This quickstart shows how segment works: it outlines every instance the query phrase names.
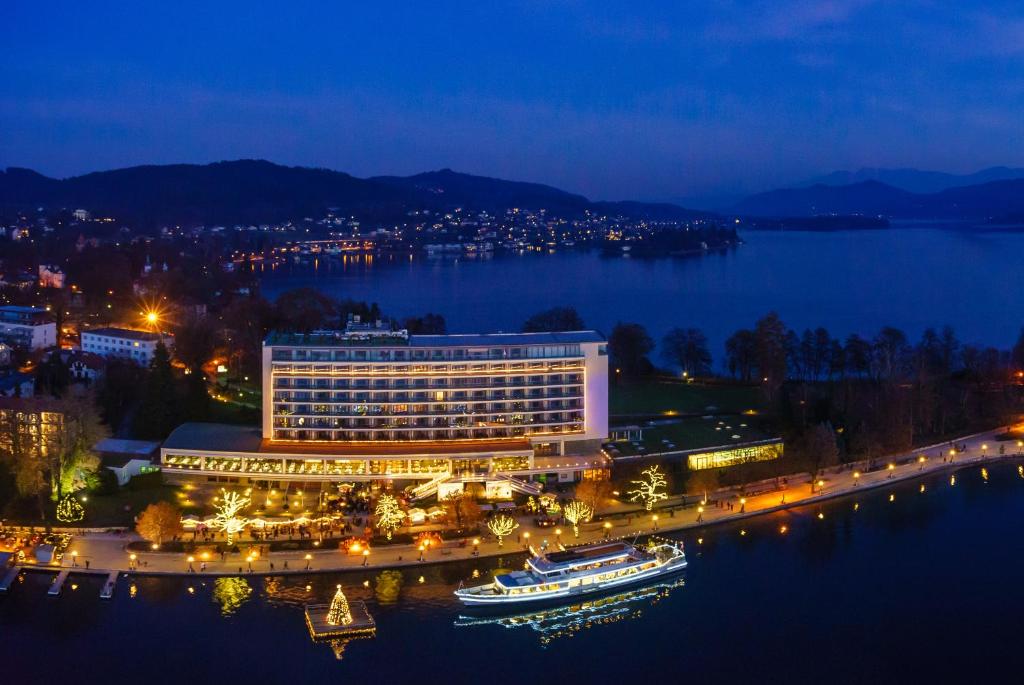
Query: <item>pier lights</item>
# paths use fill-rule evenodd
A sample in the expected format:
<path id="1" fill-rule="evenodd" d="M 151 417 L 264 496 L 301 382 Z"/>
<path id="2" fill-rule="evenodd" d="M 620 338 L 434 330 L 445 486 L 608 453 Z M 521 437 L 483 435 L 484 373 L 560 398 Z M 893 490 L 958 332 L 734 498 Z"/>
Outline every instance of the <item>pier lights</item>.
<path id="1" fill-rule="evenodd" d="M 895 464 L 891 463 L 889 463 L 887 469 L 888 469 L 888 473 L 887 477 L 888 479 L 892 479 L 894 470 L 895 468 Z"/>
<path id="2" fill-rule="evenodd" d="M 479 538 L 473 538 L 472 542 L 473 546 L 473 550 L 472 554 L 475 556 L 479 556 L 479 546 L 480 542 Z"/>
<path id="3" fill-rule="evenodd" d="M 610 533 L 612 526 L 611 522 L 607 521 L 603 523 L 603 536 L 606 541 L 610 538 Z"/>
<path id="4" fill-rule="evenodd" d="M 365 567 L 368 565 L 368 559 L 370 554 L 370 550 L 368 548 L 364 549 L 362 553 L 363 559 L 362 566 Z"/>
<path id="5" fill-rule="evenodd" d="M 137 560 L 137 556 L 134 552 L 129 555 L 129 570 L 135 570 Z"/>
<path id="6" fill-rule="evenodd" d="M 653 514 L 652 517 L 653 530 L 656 532 L 658 531 L 658 522 L 659 518 L 657 514 Z"/>
<path id="7" fill-rule="evenodd" d="M 422 544 L 421 543 L 418 547 L 419 554 L 418 561 L 423 562 L 424 560 L 424 554 L 426 547 Z"/>
<path id="8" fill-rule="evenodd" d="M 855 487 L 859 485 L 859 482 L 861 475 L 859 471 L 854 471 L 853 473 L 854 485 Z"/>
<path id="9" fill-rule="evenodd" d="M 745 513 L 745 506 L 747 501 L 745 497 L 741 497 L 740 500 L 740 513 Z"/>
<path id="10" fill-rule="evenodd" d="M 926 457 L 924 455 L 920 455 L 918 459 L 919 467 L 919 471 L 923 471 L 924 465 L 926 461 Z"/>
<path id="11" fill-rule="evenodd" d="M 78 566 L 77 560 L 78 554 L 77 550 L 73 550 L 71 553 L 72 560 L 72 564 L 73 568 Z"/>
<path id="12" fill-rule="evenodd" d="M 310 570 L 310 563 L 312 559 L 312 555 L 308 553 L 304 557 L 306 562 L 305 566 L 305 570 Z"/>
<path id="13" fill-rule="evenodd" d="M 698 506 L 697 509 L 697 523 L 702 523 L 703 521 L 704 506 Z"/>
<path id="14" fill-rule="evenodd" d="M 193 564 L 195 560 L 194 556 L 189 555 L 187 558 L 188 566 L 188 572 L 190 573 L 194 573 L 194 569 Z"/>

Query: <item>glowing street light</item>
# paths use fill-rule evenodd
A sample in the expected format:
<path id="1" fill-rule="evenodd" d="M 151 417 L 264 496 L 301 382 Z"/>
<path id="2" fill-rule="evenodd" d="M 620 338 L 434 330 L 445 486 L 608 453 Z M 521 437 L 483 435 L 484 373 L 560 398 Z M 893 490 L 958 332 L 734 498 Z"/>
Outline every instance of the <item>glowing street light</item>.
<path id="1" fill-rule="evenodd" d="M 476 557 L 479 553 L 480 538 L 473 538 L 472 542 L 473 546 L 473 550 L 472 554 Z"/>
<path id="2" fill-rule="evenodd" d="M 740 500 L 741 507 L 740 508 L 740 513 L 745 513 L 745 505 L 747 501 L 745 497 L 741 497 Z"/>
<path id="3" fill-rule="evenodd" d="M 859 484 L 859 480 L 861 475 L 859 471 L 854 471 L 853 474 L 854 481 L 854 485 L 855 487 Z"/>
<path id="4" fill-rule="evenodd" d="M 698 514 L 697 519 L 697 523 L 702 523 L 703 521 L 704 506 L 698 506 L 697 509 Z"/>
<path id="5" fill-rule="evenodd" d="M 368 559 L 370 554 L 370 550 L 367 548 L 368 549 L 364 549 L 362 553 L 363 557 L 363 561 L 362 566 L 366 567 L 368 564 Z"/>
<path id="6" fill-rule="evenodd" d="M 308 553 L 305 556 L 306 565 L 305 566 L 305 570 L 310 570 L 310 563 L 312 559 L 312 555 Z"/>
<path id="7" fill-rule="evenodd" d="M 652 517 L 653 530 L 656 532 L 658 531 L 658 522 L 659 518 L 657 514 L 653 514 Z"/>
<path id="8" fill-rule="evenodd" d="M 890 479 L 893 477 L 893 473 L 895 468 L 895 464 L 891 463 L 889 463 L 887 468 L 888 470 L 888 474 L 887 478 Z"/>

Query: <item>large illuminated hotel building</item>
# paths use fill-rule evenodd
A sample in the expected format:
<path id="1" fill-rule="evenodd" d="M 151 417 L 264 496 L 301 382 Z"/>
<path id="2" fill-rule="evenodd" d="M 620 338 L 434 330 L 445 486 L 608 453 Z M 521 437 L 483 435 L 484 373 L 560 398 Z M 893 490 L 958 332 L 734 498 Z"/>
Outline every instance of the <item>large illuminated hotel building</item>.
<path id="1" fill-rule="evenodd" d="M 530 491 L 535 481 L 568 481 L 602 476 L 611 462 L 600 449 L 608 434 L 608 368 L 606 340 L 596 332 L 457 335 L 416 335 L 355 321 L 343 331 L 321 331 L 310 334 L 272 333 L 263 343 L 262 428 L 193 423 L 178 427 L 162 447 L 162 466 L 167 476 L 255 484 L 289 481 L 393 480 L 416 486 L 415 494 L 425 495 L 468 482 L 482 482 L 490 489 Z"/>

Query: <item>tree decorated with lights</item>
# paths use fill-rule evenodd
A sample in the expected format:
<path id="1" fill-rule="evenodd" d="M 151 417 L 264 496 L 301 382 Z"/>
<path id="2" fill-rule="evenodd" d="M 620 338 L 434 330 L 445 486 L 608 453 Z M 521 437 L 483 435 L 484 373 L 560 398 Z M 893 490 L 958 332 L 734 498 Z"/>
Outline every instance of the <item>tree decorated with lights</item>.
<path id="1" fill-rule="evenodd" d="M 211 523 L 212 527 L 225 532 L 228 546 L 232 544 L 235 535 L 243 530 L 248 522 L 247 518 L 238 515 L 240 511 L 250 504 L 250 497 L 234 492 L 229 492 L 223 488 L 221 496 L 215 506 L 216 514 L 215 518 Z"/>
<path id="2" fill-rule="evenodd" d="M 405 513 L 400 509 L 399 504 L 396 498 L 389 494 L 384 494 L 379 498 L 374 512 L 377 519 L 377 525 L 378 529 L 385 533 L 386 539 L 390 540 L 393 534 L 405 519 Z"/>
<path id="3" fill-rule="evenodd" d="M 85 513 L 84 508 L 76 496 L 68 494 L 63 497 L 59 502 L 56 509 L 56 516 L 59 521 L 67 523 L 71 523 L 78 522 L 84 519 Z"/>
<path id="4" fill-rule="evenodd" d="M 335 626 L 349 625 L 353 621 L 348 601 L 342 590 L 340 583 L 333 598 L 325 621 L 330 625 Z"/>
<path id="5" fill-rule="evenodd" d="M 632 502 L 642 502 L 648 511 L 652 510 L 656 502 L 667 499 L 668 495 L 666 491 L 667 485 L 667 479 L 660 471 L 659 466 L 655 465 L 642 471 L 643 479 L 630 481 L 636 487 L 626 493 Z"/>
<path id="6" fill-rule="evenodd" d="M 503 539 L 514 531 L 519 525 L 516 519 L 506 514 L 500 514 L 489 519 L 487 523 L 487 526 L 491 533 L 497 538 L 499 547 L 503 547 Z"/>
<path id="7" fill-rule="evenodd" d="M 574 537 L 579 537 L 579 526 L 591 520 L 594 512 L 592 507 L 585 502 L 578 500 L 572 500 L 563 507 L 563 516 L 573 527 Z"/>

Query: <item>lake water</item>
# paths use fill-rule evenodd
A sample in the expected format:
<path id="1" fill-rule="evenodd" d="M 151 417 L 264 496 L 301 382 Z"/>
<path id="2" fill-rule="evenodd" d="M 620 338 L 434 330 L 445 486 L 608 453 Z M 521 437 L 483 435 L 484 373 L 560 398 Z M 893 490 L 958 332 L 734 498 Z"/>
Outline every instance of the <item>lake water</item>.
<path id="1" fill-rule="evenodd" d="M 826 233 L 790 232 L 745 232 L 746 244 L 732 251 L 702 257 L 648 260 L 602 257 L 597 251 L 497 256 L 493 258 L 434 259 L 401 257 L 320 260 L 316 266 L 283 265 L 264 274 L 264 292 L 270 298 L 289 288 L 312 285 L 334 296 L 379 302 L 387 315 L 399 317 L 434 312 L 444 315 L 452 332 L 515 331 L 530 314 L 555 305 L 573 305 L 589 325 L 607 333 L 617 321 L 642 322 L 657 340 L 672 326 L 701 327 L 708 336 L 716 363 L 721 363 L 724 340 L 738 328 L 752 326 L 756 319 L 774 308 L 793 329 L 823 325 L 835 336 L 856 332 L 872 336 L 885 324 L 902 328 L 915 339 L 927 327 L 954 326 L 961 340 L 1009 348 L 1024 324 L 1020 295 L 1024 289 L 1024 233 L 963 231 L 932 227 Z"/>
<path id="2" fill-rule="evenodd" d="M 726 525 L 683 536 L 691 564 L 679 584 L 603 605 L 595 614 L 551 614 L 511 629 L 498 624 L 466 625 L 450 594 L 459 580 L 471 578 L 473 565 L 425 567 L 407 571 L 397 597 L 361 586 L 378 574 L 212 581 L 199 579 L 134 579 L 134 594 L 123 579 L 112 602 L 98 600 L 101 581 L 85 582 L 58 598 L 46 597 L 47 575 L 29 575 L 0 601 L 0 663 L 4 682 L 143 683 L 241 682 L 250 683 L 455 683 L 640 682 L 775 682 L 800 683 L 1019 682 L 1016 648 L 1022 628 L 1024 541 L 1018 527 L 1024 513 L 1024 483 L 1014 463 L 990 467 L 987 481 L 977 466 L 958 471 L 954 487 L 948 474 L 737 524 Z M 301 608 L 303 602 L 328 601 L 337 582 L 344 583 L 350 599 L 365 599 L 378 624 L 378 636 L 348 643 L 339 662 L 330 646 L 309 639 Z M 480 561 L 477 569 L 485 578 L 497 564 Z"/>

